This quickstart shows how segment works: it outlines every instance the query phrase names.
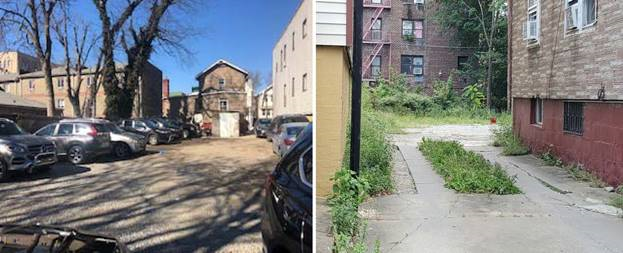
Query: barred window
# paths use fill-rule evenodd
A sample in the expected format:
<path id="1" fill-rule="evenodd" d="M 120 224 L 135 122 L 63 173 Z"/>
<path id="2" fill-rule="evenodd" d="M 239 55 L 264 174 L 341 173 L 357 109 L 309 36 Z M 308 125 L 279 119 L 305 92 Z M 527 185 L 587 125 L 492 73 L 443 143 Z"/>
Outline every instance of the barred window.
<path id="1" fill-rule="evenodd" d="M 564 102 L 564 118 L 563 131 L 579 135 L 583 134 L 583 119 L 584 121 L 583 113 L 584 103 L 578 102 Z"/>

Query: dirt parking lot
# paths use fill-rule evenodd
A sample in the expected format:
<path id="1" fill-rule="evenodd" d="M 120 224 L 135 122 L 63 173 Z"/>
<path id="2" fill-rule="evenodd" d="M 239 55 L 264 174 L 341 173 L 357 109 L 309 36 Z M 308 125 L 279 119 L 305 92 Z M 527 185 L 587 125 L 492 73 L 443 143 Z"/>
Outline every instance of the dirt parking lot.
<path id="1" fill-rule="evenodd" d="M 132 251 L 147 252 L 262 252 L 260 228 L 262 186 L 266 176 L 277 162 L 277 157 L 272 154 L 270 143 L 263 139 L 248 136 L 234 139 L 196 139 L 173 145 L 150 147 L 148 154 L 124 161 L 102 161 L 82 166 L 74 166 L 64 163 L 57 165 L 49 172 L 32 175 L 16 175 L 10 182 L 0 183 L 0 223 L 16 223 L 20 224 L 37 223 L 67 226 L 114 236 L 125 242 Z"/>

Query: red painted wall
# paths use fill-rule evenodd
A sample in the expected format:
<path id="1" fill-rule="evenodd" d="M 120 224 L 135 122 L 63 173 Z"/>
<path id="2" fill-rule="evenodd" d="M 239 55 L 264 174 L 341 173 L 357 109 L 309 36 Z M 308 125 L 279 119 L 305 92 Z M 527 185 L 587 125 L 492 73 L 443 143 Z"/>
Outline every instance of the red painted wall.
<path id="1" fill-rule="evenodd" d="M 533 153 L 542 153 L 549 149 L 563 161 L 568 164 L 576 163 L 580 164 L 600 177 L 606 182 L 612 185 L 623 184 L 623 104 L 595 102 L 585 102 L 584 107 L 584 133 L 580 136 L 563 132 L 563 100 L 544 100 L 543 122 L 542 126 L 531 125 L 531 104 L 530 99 L 514 98 L 513 114 L 514 122 L 514 130 L 521 138 L 525 145 L 529 146 Z"/>

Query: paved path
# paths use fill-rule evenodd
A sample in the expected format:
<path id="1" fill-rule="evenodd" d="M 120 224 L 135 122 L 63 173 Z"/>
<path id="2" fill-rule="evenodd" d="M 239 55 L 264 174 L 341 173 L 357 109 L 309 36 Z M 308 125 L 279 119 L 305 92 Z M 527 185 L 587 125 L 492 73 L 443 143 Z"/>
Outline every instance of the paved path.
<path id="1" fill-rule="evenodd" d="M 431 128 L 408 130 L 406 135 L 394 136 L 394 142 L 399 148 L 414 180 L 417 192 L 403 192 L 373 199 L 363 205 L 361 212 L 369 219 L 368 238 L 371 249 L 377 239 L 381 241 L 381 252 L 618 252 L 623 252 L 623 218 L 589 211 L 609 197 L 602 189 L 591 189 L 587 185 L 575 182 L 558 169 L 542 166 L 533 156 L 509 157 L 499 156 L 499 149 L 488 146 L 490 139 L 489 126 L 440 126 Z M 444 180 L 435 173 L 416 147 L 423 136 L 434 138 L 459 140 L 467 148 L 481 153 L 488 159 L 501 163 L 511 176 L 517 176 L 517 184 L 524 193 L 505 196 L 474 194 L 457 194 L 443 186 Z"/>

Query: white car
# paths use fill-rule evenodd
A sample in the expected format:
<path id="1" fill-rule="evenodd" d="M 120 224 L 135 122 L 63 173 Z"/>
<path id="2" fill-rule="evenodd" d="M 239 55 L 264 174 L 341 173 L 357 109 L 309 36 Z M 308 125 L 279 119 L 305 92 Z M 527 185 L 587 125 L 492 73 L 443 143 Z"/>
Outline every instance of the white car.
<path id="1" fill-rule="evenodd" d="M 271 136 L 272 140 L 273 150 L 274 153 L 281 157 L 284 156 L 289 149 L 292 144 L 294 144 L 298 135 L 309 123 L 307 122 L 296 122 L 294 123 L 288 123 L 282 124 L 279 128 L 276 133 Z"/>

